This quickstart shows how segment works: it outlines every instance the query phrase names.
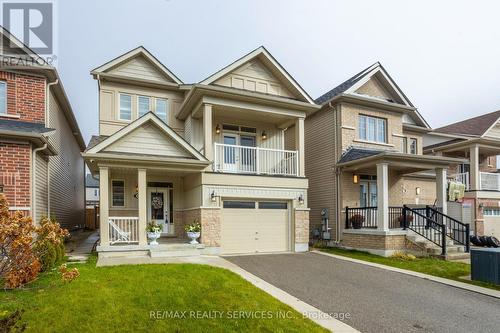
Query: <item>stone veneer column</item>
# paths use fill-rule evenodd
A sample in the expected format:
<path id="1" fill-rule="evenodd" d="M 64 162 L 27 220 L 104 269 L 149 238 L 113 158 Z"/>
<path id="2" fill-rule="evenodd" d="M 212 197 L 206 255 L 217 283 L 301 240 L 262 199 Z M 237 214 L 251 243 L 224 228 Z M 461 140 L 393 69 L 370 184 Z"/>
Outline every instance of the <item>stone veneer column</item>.
<path id="1" fill-rule="evenodd" d="M 295 242 L 294 249 L 295 252 L 304 252 L 308 251 L 309 241 L 309 209 L 295 209 L 294 214 L 294 224 L 295 230 L 294 235 L 295 233 L 294 242 Z"/>
<path id="2" fill-rule="evenodd" d="M 202 230 L 201 231 L 201 241 L 204 245 L 213 247 L 217 247 L 221 246 L 221 208 L 213 208 L 207 209 L 202 207 L 200 210 L 201 222 L 200 220 Z"/>

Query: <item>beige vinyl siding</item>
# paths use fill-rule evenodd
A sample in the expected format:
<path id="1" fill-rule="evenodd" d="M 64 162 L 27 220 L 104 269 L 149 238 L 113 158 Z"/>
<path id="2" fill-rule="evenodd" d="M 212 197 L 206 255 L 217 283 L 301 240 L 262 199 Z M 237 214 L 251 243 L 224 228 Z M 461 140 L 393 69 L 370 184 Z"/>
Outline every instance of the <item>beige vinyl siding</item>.
<path id="1" fill-rule="evenodd" d="M 295 126 L 291 126 L 284 131 L 284 149 L 287 150 L 296 150 L 295 143 Z"/>
<path id="2" fill-rule="evenodd" d="M 499 139 L 500 137 L 500 122 L 497 122 L 490 130 L 489 129 L 485 135 L 487 137 L 493 138 L 495 139 Z"/>
<path id="3" fill-rule="evenodd" d="M 305 125 L 305 168 L 306 176 L 309 180 L 308 203 L 310 209 L 310 232 L 321 228 L 321 211 L 324 207 L 329 209 L 329 216 L 332 238 L 335 238 L 336 206 L 336 183 L 334 166 L 336 162 L 335 149 L 335 131 L 334 114 L 331 109 L 325 109 L 318 112 L 310 117 L 306 118 Z"/>
<path id="4" fill-rule="evenodd" d="M 110 152 L 114 152 L 136 154 L 144 155 L 151 154 L 162 156 L 191 157 L 191 154 L 181 147 L 179 145 L 176 141 L 166 135 L 158 128 L 154 125 L 146 124 L 136 129 L 113 144 L 103 150 Z"/>
<path id="5" fill-rule="evenodd" d="M 48 173 L 48 162 L 45 157 L 41 154 L 37 152 L 35 160 L 36 166 L 35 171 L 36 169 L 35 181 L 34 185 L 35 191 L 35 222 L 39 224 L 41 217 L 47 216 L 48 212 L 48 181 L 47 177 Z"/>
<path id="6" fill-rule="evenodd" d="M 54 215 L 62 226 L 68 229 L 75 229 L 83 226 L 84 222 L 84 192 L 85 188 L 84 183 L 84 163 L 80 153 L 80 148 L 74 136 L 65 116 L 52 92 L 50 95 L 48 127 L 57 129 L 55 133 L 48 138 L 50 142 L 59 153 L 55 156 L 51 156 L 49 160 L 49 166 L 50 216 Z"/>
<path id="7" fill-rule="evenodd" d="M 140 56 L 130 60 L 124 64 L 111 71 L 110 73 L 117 75 L 125 76 L 133 78 L 143 79 L 164 82 L 174 82 L 168 78 L 160 73 L 158 69 L 142 56 Z"/>

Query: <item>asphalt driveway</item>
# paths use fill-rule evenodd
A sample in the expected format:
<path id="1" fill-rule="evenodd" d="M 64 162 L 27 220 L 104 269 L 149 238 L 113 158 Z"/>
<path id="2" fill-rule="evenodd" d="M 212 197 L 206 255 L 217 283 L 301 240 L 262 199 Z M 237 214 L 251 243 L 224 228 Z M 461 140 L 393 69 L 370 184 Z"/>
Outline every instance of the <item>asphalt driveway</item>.
<path id="1" fill-rule="evenodd" d="M 487 296 L 407 275 L 367 266 L 313 253 L 290 254 L 235 256 L 225 258 L 264 280 L 325 312 L 340 318 L 349 314 L 350 318 L 342 320 L 347 324 L 363 332 L 491 332 L 500 333 L 500 300 Z"/>

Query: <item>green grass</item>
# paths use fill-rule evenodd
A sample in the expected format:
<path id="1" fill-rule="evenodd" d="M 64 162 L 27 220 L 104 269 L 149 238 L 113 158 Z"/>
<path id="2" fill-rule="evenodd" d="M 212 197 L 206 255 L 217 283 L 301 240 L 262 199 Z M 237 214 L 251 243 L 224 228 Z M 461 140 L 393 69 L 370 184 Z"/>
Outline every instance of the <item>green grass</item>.
<path id="1" fill-rule="evenodd" d="M 471 273 L 469 264 L 446 261 L 434 258 L 427 257 L 414 260 L 406 260 L 389 257 L 384 257 L 360 251 L 352 250 L 348 250 L 337 248 L 317 248 L 321 251 L 329 253 L 370 262 L 413 271 L 462 282 L 497 290 L 500 290 L 500 286 L 492 284 L 464 279 L 462 277 L 472 274 Z"/>
<path id="2" fill-rule="evenodd" d="M 264 292 L 230 271 L 204 265 L 182 264 L 144 265 L 104 267 L 95 267 L 96 258 L 92 256 L 87 264 L 71 265 L 79 268 L 81 276 L 71 283 L 63 283 L 56 271 L 42 274 L 39 279 L 20 290 L 8 291 L 0 291 L 0 319 L 18 308 L 25 310 L 21 321 L 27 323 L 27 332 L 223 332 L 325 332 L 322 328 Z M 151 311 L 186 311 L 187 318 L 151 319 Z M 224 312 L 219 319 L 207 318 L 195 319 L 190 311 L 220 311 Z M 266 317 L 264 319 L 240 318 L 253 312 L 254 316 Z"/>

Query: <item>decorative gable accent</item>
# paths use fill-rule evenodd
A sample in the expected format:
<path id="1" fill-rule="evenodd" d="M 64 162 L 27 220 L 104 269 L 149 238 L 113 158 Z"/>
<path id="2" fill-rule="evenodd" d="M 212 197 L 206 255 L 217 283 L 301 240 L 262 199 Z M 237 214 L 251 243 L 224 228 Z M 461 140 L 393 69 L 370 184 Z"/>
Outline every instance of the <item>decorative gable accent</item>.
<path id="1" fill-rule="evenodd" d="M 152 64 L 146 59 L 142 56 L 138 56 L 109 71 L 109 73 L 132 78 L 140 79 L 144 79 L 163 82 L 166 81 L 170 82 L 175 83 L 172 79 L 161 72 Z"/>
<path id="2" fill-rule="evenodd" d="M 256 92 L 268 94 L 295 99 L 313 104 L 315 103 L 310 97 L 265 48 L 261 46 L 202 81 L 199 83 L 207 85 L 213 84 Z"/>
<path id="3" fill-rule="evenodd" d="M 97 144 L 88 150 L 87 154 L 112 153 L 124 155 L 143 155 L 173 158 L 181 158 L 192 159 L 207 162 L 206 158 L 198 151 L 188 143 L 178 134 L 161 120 L 153 113 L 150 112 L 131 123 L 112 135 Z"/>
<path id="4" fill-rule="evenodd" d="M 361 95 L 365 95 L 376 98 L 391 101 L 397 101 L 399 98 L 393 92 L 391 93 L 381 82 L 376 76 L 373 76 L 365 83 L 354 92 Z"/>
<path id="5" fill-rule="evenodd" d="M 188 158 L 194 158 L 191 154 L 174 140 L 152 123 L 146 123 L 120 139 L 103 150 L 105 152 L 124 153 L 142 155 L 155 155 L 165 157 Z"/>

